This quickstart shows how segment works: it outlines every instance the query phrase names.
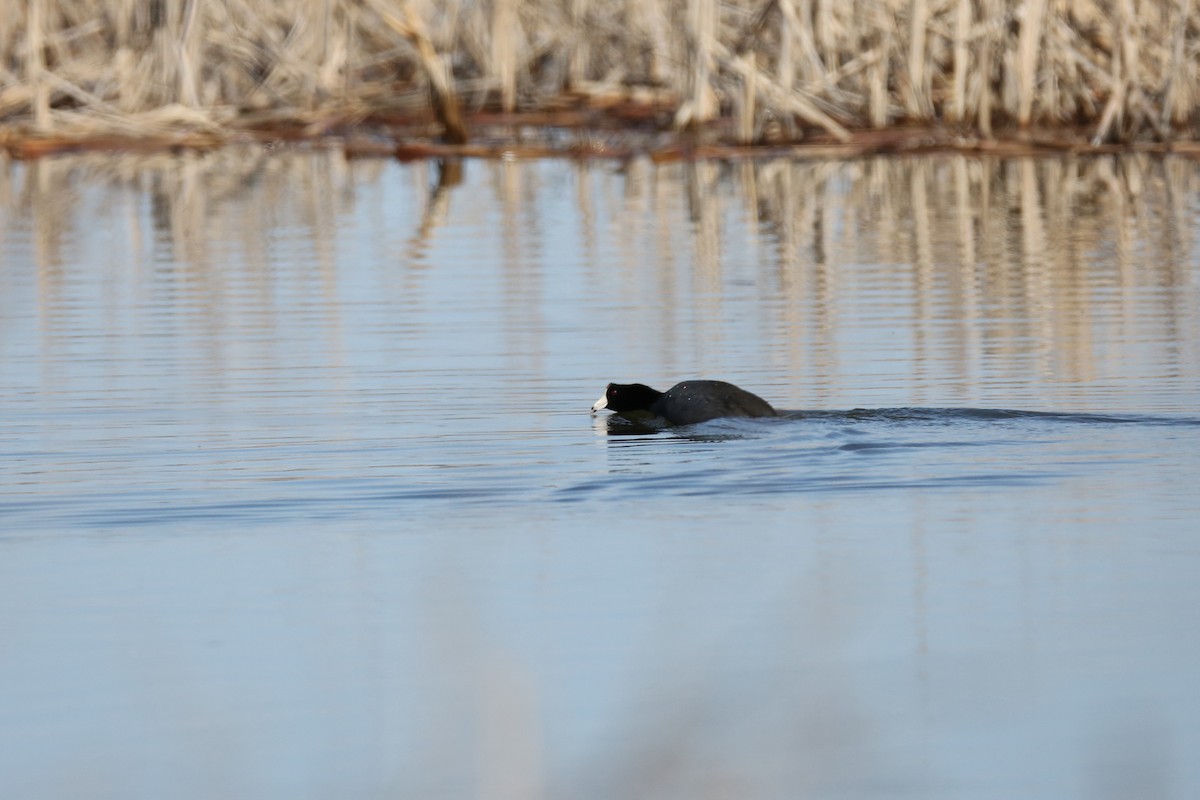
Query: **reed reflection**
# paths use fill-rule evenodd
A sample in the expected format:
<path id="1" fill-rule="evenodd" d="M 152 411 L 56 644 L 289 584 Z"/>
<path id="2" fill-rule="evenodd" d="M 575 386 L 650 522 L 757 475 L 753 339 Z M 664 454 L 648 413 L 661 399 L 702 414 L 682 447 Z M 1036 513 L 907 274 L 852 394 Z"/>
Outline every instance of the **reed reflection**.
<path id="1" fill-rule="evenodd" d="M 902 357 L 915 377 L 913 403 L 934 384 L 957 393 L 939 401 L 978 401 L 978 378 L 1019 382 L 1031 369 L 1053 381 L 1081 383 L 1130 369 L 1136 347 L 1102 351 L 1114 328 L 1129 342 L 1179 340 L 1174 357 L 1196 359 L 1194 306 L 1177 289 L 1194 281 L 1199 173 L 1192 160 L 1134 156 L 1011 160 L 950 156 L 824 161 L 658 164 L 639 158 L 618 167 L 598 162 L 487 162 L 435 164 L 394 165 L 379 161 L 346 161 L 336 154 L 254 150 L 140 158 L 81 156 L 0 169 L 1 238 L 14 243 L 29 235 L 37 286 L 31 295 L 51 341 L 94 310 L 80 295 L 102 269 L 110 281 L 129 281 L 167 314 L 185 317 L 193 334 L 213 342 L 228 338 L 230 328 L 259 342 L 296 322 L 298 303 L 335 350 L 350 257 L 373 252 L 399 271 L 377 277 L 382 300 L 410 310 L 408 325 L 428 326 L 438 238 L 471 236 L 500 255 L 498 302 L 514 367 L 542 374 L 555 319 L 586 316 L 635 359 L 629 367 L 669 378 L 702 366 L 713 375 L 738 371 L 747 356 L 728 341 L 754 336 L 766 350 L 755 354 L 779 383 L 819 399 L 888 380 L 886 361 Z M 104 251 L 130 254 L 99 268 L 92 257 L 102 235 Z M 0 282 L 20 282 L 21 260 L 6 257 Z M 880 350 L 876 375 L 861 374 L 871 348 Z M 219 370 L 225 347 L 211 347 L 207 356 Z"/>

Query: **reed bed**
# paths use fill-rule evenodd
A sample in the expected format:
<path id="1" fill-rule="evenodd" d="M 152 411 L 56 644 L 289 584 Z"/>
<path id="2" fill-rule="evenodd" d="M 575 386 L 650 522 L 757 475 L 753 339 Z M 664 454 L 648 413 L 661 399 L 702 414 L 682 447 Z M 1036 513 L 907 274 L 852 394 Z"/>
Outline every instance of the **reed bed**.
<path id="1" fill-rule="evenodd" d="M 1081 131 L 1091 145 L 1187 139 L 1200 120 L 1200 4 L 1191 0 L 836 0 L 446 0 L 27 0 L 0 17 L 0 145 L 39 137 L 176 136 L 195 146 L 258 130 L 310 138 L 368 123 L 429 120 L 446 143 L 465 144 L 479 111 L 536 114 L 570 107 L 609 111 L 614 119 L 650 124 L 654 129 L 715 131 L 733 143 L 791 142 L 815 138 L 846 142 L 858 131 L 916 125 L 984 139 L 1029 130 Z"/>

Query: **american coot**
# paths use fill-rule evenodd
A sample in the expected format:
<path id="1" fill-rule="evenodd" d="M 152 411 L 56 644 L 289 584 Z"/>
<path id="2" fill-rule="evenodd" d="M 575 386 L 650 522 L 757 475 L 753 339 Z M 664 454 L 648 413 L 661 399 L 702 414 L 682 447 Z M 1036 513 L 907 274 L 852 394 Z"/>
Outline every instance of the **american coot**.
<path id="1" fill-rule="evenodd" d="M 769 403 L 755 395 L 727 382 L 711 380 L 689 380 L 677 384 L 664 393 L 642 384 L 608 384 L 605 394 L 592 406 L 592 412 L 607 409 L 620 413 L 640 412 L 664 418 L 671 424 L 679 425 L 692 424 L 723 417 L 769 417 L 778 415 Z"/>

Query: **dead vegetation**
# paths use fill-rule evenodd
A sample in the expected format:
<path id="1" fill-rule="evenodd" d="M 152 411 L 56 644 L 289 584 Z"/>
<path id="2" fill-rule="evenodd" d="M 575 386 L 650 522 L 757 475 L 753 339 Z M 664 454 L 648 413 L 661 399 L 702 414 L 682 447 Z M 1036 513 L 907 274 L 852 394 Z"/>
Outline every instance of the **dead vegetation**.
<path id="1" fill-rule="evenodd" d="M 204 148 L 241 136 L 311 138 L 373 126 L 462 147 L 483 119 L 554 125 L 563 109 L 574 109 L 573 124 L 590 128 L 599 116 L 639 130 L 711 133 L 701 143 L 752 144 L 865 141 L 860 132 L 905 128 L 931 131 L 943 141 L 1048 138 L 1076 146 L 1187 141 L 1200 119 L 1200 5 L 1190 0 L 627 0 L 448 0 L 28 0 L 0 18 L 0 143 L 16 155 L 35 156 L 72 141 L 110 146 L 146 142 Z"/>

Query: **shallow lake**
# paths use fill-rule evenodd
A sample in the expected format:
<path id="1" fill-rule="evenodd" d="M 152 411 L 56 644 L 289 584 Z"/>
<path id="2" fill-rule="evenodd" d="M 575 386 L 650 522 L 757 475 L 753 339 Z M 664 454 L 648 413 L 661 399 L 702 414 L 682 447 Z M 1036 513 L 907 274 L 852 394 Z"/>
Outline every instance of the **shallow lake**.
<path id="1" fill-rule="evenodd" d="M 449 164 L 349 161 L 327 152 L 227 151 L 204 156 L 74 157 L 0 166 L 0 796 L 16 798 L 613 798 L 617 797 L 1060 798 L 1200 797 L 1200 162 L 1125 158 L 1000 161 L 957 157 L 679 164 L 547 161 Z M 667 386 L 699 377 L 736 381 L 788 414 L 649 431 L 588 410 L 610 380 Z"/>

